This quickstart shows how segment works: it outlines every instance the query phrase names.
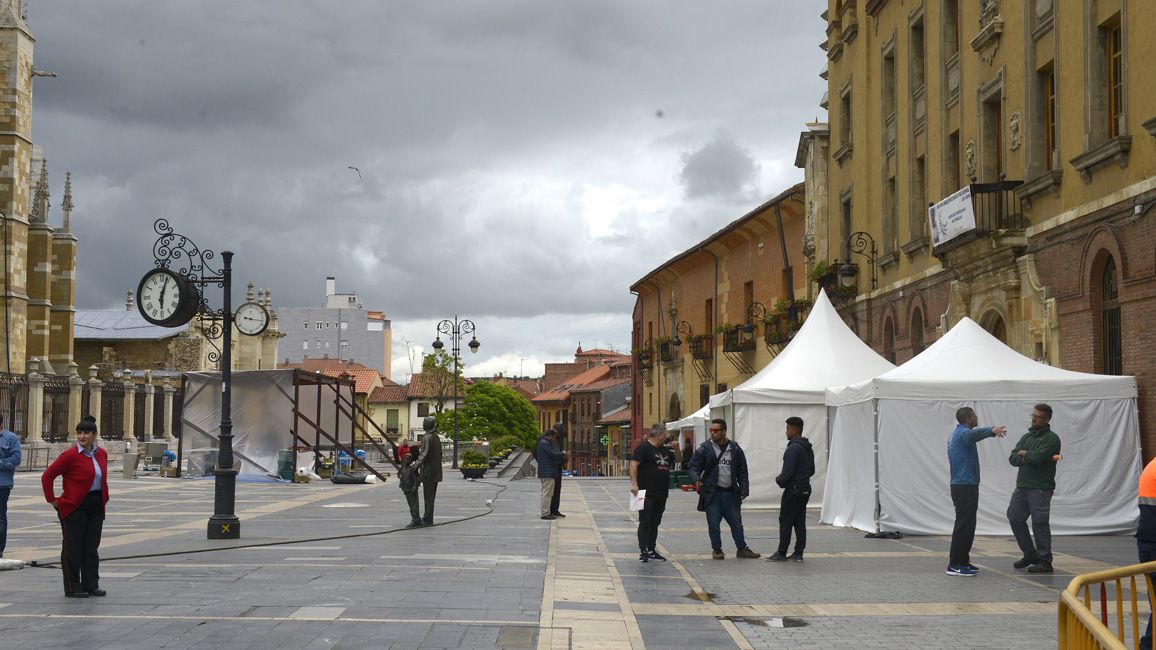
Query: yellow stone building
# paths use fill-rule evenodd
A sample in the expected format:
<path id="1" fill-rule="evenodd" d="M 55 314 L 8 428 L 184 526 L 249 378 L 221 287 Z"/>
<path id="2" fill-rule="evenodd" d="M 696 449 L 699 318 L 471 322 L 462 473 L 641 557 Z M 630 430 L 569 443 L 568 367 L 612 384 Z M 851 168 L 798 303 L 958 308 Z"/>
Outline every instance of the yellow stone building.
<path id="1" fill-rule="evenodd" d="M 47 168 L 42 159 L 34 162 L 34 149 L 31 139 L 32 86 L 34 77 L 44 74 L 34 68 L 34 39 L 24 19 L 23 3 L 19 0 L 0 0 L 0 67 L 3 71 L 3 91 L 0 95 L 0 218 L 2 222 L 2 255 L 0 321 L 4 357 L 0 372 L 23 374 L 31 358 L 41 359 L 41 370 L 65 375 L 72 360 L 72 338 L 75 291 L 76 239 L 69 230 L 72 207 L 70 179 L 66 180 L 63 203 L 64 219 L 61 228 L 54 228 L 48 224 L 49 204 Z M 31 179 L 38 170 L 40 178 L 34 190 Z"/>
<path id="2" fill-rule="evenodd" d="M 861 337 L 894 362 L 903 363 L 966 315 L 1025 355 L 1073 370 L 1136 375 L 1141 382 L 1142 433 L 1149 444 L 1148 412 L 1155 406 L 1144 383 L 1156 364 L 1146 322 L 1153 312 L 1156 197 L 1156 80 L 1147 63 L 1155 56 L 1156 5 L 1134 0 L 923 0 L 831 0 L 825 13 L 829 130 L 805 132 L 800 152 L 822 141 L 828 153 L 824 162 L 808 166 L 808 196 L 825 193 L 827 204 L 817 211 L 812 264 L 828 263 L 859 291 L 841 311 Z M 969 192 L 976 227 L 948 239 L 944 210 L 966 203 Z M 931 206 L 940 217 L 933 232 L 928 214 Z"/>

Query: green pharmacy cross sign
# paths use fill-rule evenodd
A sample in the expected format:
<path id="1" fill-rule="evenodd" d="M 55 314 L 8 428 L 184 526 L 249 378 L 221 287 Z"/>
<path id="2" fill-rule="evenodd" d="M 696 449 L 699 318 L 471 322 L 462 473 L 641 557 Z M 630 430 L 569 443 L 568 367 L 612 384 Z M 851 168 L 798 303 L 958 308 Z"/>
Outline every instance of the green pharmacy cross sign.
<path id="1" fill-rule="evenodd" d="M 605 435 L 603 435 L 600 439 L 601 444 L 604 445 L 608 445 L 608 444 L 610 440 L 609 436 Z"/>

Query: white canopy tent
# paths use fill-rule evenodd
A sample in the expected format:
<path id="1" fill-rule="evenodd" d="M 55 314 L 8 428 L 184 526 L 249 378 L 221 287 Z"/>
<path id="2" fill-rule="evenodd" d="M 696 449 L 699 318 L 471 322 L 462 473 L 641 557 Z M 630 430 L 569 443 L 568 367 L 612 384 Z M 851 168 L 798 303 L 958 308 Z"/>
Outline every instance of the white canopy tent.
<path id="1" fill-rule="evenodd" d="M 711 397 L 709 405 L 712 416 L 726 419 L 729 424 L 729 436 L 743 448 L 748 458 L 751 491 L 745 507 L 770 507 L 778 504 L 779 489 L 773 479 L 780 471 L 787 440 L 784 434 L 786 417 L 795 416 L 803 418 L 805 425 L 804 434 L 813 444 L 817 474 L 811 480 L 813 490 L 810 504 L 816 506 L 822 503 L 827 464 L 828 428 L 825 388 L 869 379 L 896 367 L 876 353 L 853 333 L 838 315 L 824 292 L 820 291 L 809 316 L 789 344 L 765 367 L 741 385 Z"/>
<path id="2" fill-rule="evenodd" d="M 707 423 L 710 418 L 708 405 L 680 420 L 666 423 L 666 427 L 668 431 L 676 431 L 680 433 L 680 439 L 684 438 L 683 430 L 693 430 L 693 440 L 695 447 L 703 442 L 707 439 Z"/>
<path id="3" fill-rule="evenodd" d="M 1009 348 L 966 317 L 936 343 L 901 367 L 859 384 L 827 390 L 828 404 L 835 407 L 831 431 L 831 450 L 821 522 L 869 531 L 894 530 L 917 534 L 951 534 L 955 514 L 950 498 L 946 441 L 955 424 L 955 411 L 962 406 L 974 407 L 982 426 L 1007 426 L 1007 437 L 980 441 L 981 484 L 976 533 L 983 535 L 1007 535 L 1011 533 L 1005 515 L 1018 470 L 1007 463 L 1012 447 L 1028 428 L 1033 405 L 1042 401 L 1053 406 L 1052 428 L 1061 438 L 1063 460 L 1058 464 L 1050 518 L 1053 534 L 1105 534 L 1133 529 L 1137 515 L 1135 499 L 1141 460 L 1135 378 L 1073 372 L 1038 363 Z"/>

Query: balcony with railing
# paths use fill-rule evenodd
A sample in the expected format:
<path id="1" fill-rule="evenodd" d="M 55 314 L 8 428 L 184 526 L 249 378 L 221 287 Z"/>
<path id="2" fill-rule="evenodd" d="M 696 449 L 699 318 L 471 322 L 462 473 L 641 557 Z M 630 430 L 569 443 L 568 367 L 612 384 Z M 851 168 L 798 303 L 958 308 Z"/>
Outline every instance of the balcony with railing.
<path id="1" fill-rule="evenodd" d="M 996 257 L 1008 252 L 1013 259 L 1026 245 L 1026 229 L 1029 224 L 1023 213 L 1022 203 L 1015 190 L 1022 185 L 1022 181 L 1004 181 L 990 183 L 975 183 L 970 185 L 972 206 L 975 218 L 975 228 L 937 245 L 932 252 L 947 266 L 961 267 L 981 257 Z"/>
<path id="2" fill-rule="evenodd" d="M 714 339 L 713 335 L 696 335 L 689 340 L 689 346 L 691 353 L 692 359 L 709 359 L 714 357 Z"/>

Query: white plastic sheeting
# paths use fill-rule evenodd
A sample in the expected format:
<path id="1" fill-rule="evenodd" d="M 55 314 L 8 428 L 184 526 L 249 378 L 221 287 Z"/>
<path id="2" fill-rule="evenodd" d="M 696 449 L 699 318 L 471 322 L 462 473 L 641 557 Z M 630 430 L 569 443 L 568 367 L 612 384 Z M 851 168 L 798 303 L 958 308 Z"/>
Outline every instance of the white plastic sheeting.
<path id="1" fill-rule="evenodd" d="M 668 431 L 676 431 L 681 432 L 685 430 L 692 430 L 695 448 L 707 439 L 707 424 L 710 420 L 709 409 L 708 405 L 680 420 L 666 423 L 666 427 Z"/>
<path id="2" fill-rule="evenodd" d="M 711 417 L 722 417 L 730 423 L 730 435 L 746 452 L 750 474 L 751 494 L 743 507 L 770 507 L 778 505 L 781 492 L 773 480 L 780 472 L 787 441 L 784 434 L 786 417 L 797 416 L 805 420 L 804 435 L 812 442 L 817 473 L 811 480 L 813 490 L 810 505 L 817 506 L 823 502 L 827 470 L 828 426 L 825 394 L 826 388 L 865 380 L 896 368 L 859 339 L 846 325 L 835 310 L 824 292 L 820 291 L 808 318 L 788 345 L 765 367 L 741 385 L 710 398 Z"/>
<path id="3" fill-rule="evenodd" d="M 277 451 L 293 447 L 291 431 L 294 425 L 294 370 L 270 370 L 266 371 L 232 371 L 231 412 L 234 457 L 241 477 L 277 475 Z M 182 414 L 182 454 L 190 461 L 190 468 L 214 464 L 219 443 L 222 392 L 220 372 L 187 373 Z M 311 420 L 318 421 L 327 433 L 340 432 L 340 439 L 347 445 L 353 425 L 347 417 L 338 415 L 334 406 L 335 390 L 344 391 L 349 402 L 353 402 L 353 386 L 328 383 L 303 385 L 296 391 L 299 410 Z M 314 429 L 300 421 L 300 435 L 310 443 L 316 443 Z M 332 445 L 321 439 L 321 446 L 327 448 Z"/>
<path id="4" fill-rule="evenodd" d="M 917 534 L 951 534 L 955 515 L 950 498 L 946 442 L 955 425 L 955 410 L 966 405 L 975 409 L 982 426 L 1007 426 L 1007 438 L 990 438 L 978 443 L 981 479 L 977 535 L 1010 535 L 1006 512 L 1018 471 L 1007 460 L 1015 443 L 1027 430 L 1033 405 L 1044 400 L 1054 408 L 1051 426 L 1061 439 L 1063 459 L 1058 465 L 1051 514 L 1052 532 L 1057 535 L 1117 533 L 1134 529 L 1136 516 L 1135 495 L 1141 464 L 1135 378 L 1072 372 L 1034 362 L 1004 345 L 966 317 L 931 347 L 901 367 L 860 384 L 828 390 L 828 403 L 834 407 L 830 463 L 821 522 L 869 531 L 894 530 Z"/>

